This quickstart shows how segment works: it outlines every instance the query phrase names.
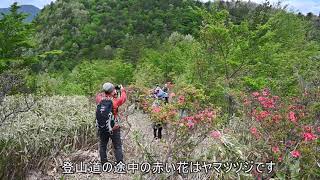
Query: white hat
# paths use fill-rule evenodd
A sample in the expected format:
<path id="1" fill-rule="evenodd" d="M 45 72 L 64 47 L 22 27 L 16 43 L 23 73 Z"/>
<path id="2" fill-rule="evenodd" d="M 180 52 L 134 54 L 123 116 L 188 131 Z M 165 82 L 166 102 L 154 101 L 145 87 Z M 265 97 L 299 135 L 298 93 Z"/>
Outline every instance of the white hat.
<path id="1" fill-rule="evenodd" d="M 114 89 L 114 85 L 112 83 L 108 82 L 106 83 L 104 83 L 103 86 L 103 90 L 107 93 L 111 93 Z"/>

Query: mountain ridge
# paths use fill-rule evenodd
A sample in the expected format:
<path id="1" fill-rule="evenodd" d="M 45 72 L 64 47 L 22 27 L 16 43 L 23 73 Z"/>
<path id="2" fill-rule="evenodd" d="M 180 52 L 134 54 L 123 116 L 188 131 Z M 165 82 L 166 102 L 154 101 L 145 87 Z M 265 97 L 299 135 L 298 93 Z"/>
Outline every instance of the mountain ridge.
<path id="1" fill-rule="evenodd" d="M 25 22 L 31 22 L 41 10 L 37 7 L 33 5 L 21 5 L 19 10 L 17 11 L 22 12 L 28 14 L 29 14 L 27 18 L 26 16 Z M 0 8 L 0 12 L 5 14 L 9 13 L 10 9 L 10 7 L 6 8 Z M 0 19 L 2 15 L 0 14 Z"/>

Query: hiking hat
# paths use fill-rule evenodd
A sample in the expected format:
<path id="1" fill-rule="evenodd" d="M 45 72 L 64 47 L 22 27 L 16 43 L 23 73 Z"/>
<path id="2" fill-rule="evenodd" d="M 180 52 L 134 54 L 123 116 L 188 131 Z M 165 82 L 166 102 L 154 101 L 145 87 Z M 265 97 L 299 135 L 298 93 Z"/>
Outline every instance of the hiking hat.
<path id="1" fill-rule="evenodd" d="M 114 89 L 114 85 L 112 83 L 108 82 L 106 83 L 104 83 L 103 86 L 103 90 L 107 93 L 111 93 Z"/>

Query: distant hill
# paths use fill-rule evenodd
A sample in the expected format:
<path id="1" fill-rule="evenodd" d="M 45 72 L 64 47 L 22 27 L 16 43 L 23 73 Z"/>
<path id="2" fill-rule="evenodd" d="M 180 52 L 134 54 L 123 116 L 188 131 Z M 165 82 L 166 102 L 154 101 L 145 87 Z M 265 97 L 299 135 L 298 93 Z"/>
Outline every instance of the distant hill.
<path id="1" fill-rule="evenodd" d="M 25 21 L 27 22 L 31 22 L 40 11 L 40 9 L 32 5 L 21 5 L 21 9 L 20 7 L 19 12 L 21 12 L 29 14 L 29 15 L 26 19 Z M 9 12 L 10 8 L 0 8 L 0 18 L 2 17 L 1 13 L 5 13 L 5 14 Z"/>

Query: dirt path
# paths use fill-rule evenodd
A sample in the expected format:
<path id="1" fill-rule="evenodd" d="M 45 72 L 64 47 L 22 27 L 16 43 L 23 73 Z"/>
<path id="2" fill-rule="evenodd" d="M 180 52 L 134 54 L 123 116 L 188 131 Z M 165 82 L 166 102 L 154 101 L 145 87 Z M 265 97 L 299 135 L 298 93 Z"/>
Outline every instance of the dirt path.
<path id="1" fill-rule="evenodd" d="M 139 111 L 131 109 L 131 112 L 127 112 L 128 114 L 127 120 L 123 120 L 122 125 L 123 127 L 121 133 L 123 146 L 124 156 L 124 160 L 126 164 L 130 163 L 135 162 L 135 163 L 146 162 L 146 158 L 145 155 L 149 153 L 155 155 L 150 157 L 155 160 L 162 158 L 162 151 L 164 143 L 153 139 L 153 130 L 151 126 L 151 121 L 147 115 Z M 28 174 L 27 179 L 31 180 L 38 179 L 63 179 L 85 179 L 133 179 L 138 177 L 138 174 L 133 174 L 129 172 L 125 174 L 119 174 L 110 172 L 94 173 L 79 173 L 79 171 L 75 172 L 77 167 L 80 168 L 82 163 L 92 167 L 92 163 L 99 161 L 98 152 L 98 144 L 95 145 L 87 149 L 82 149 L 75 152 L 69 154 L 63 153 L 54 158 L 54 162 L 47 165 L 51 167 L 47 172 L 42 172 L 32 171 Z M 60 166 L 67 162 L 72 162 L 75 173 L 71 174 L 63 174 L 64 169 Z M 111 162 L 114 162 L 114 157 L 112 144 L 113 143 L 109 142 L 108 147 L 108 157 Z M 144 148 L 148 152 L 142 152 Z M 87 170 L 87 172 L 91 170 Z"/>

